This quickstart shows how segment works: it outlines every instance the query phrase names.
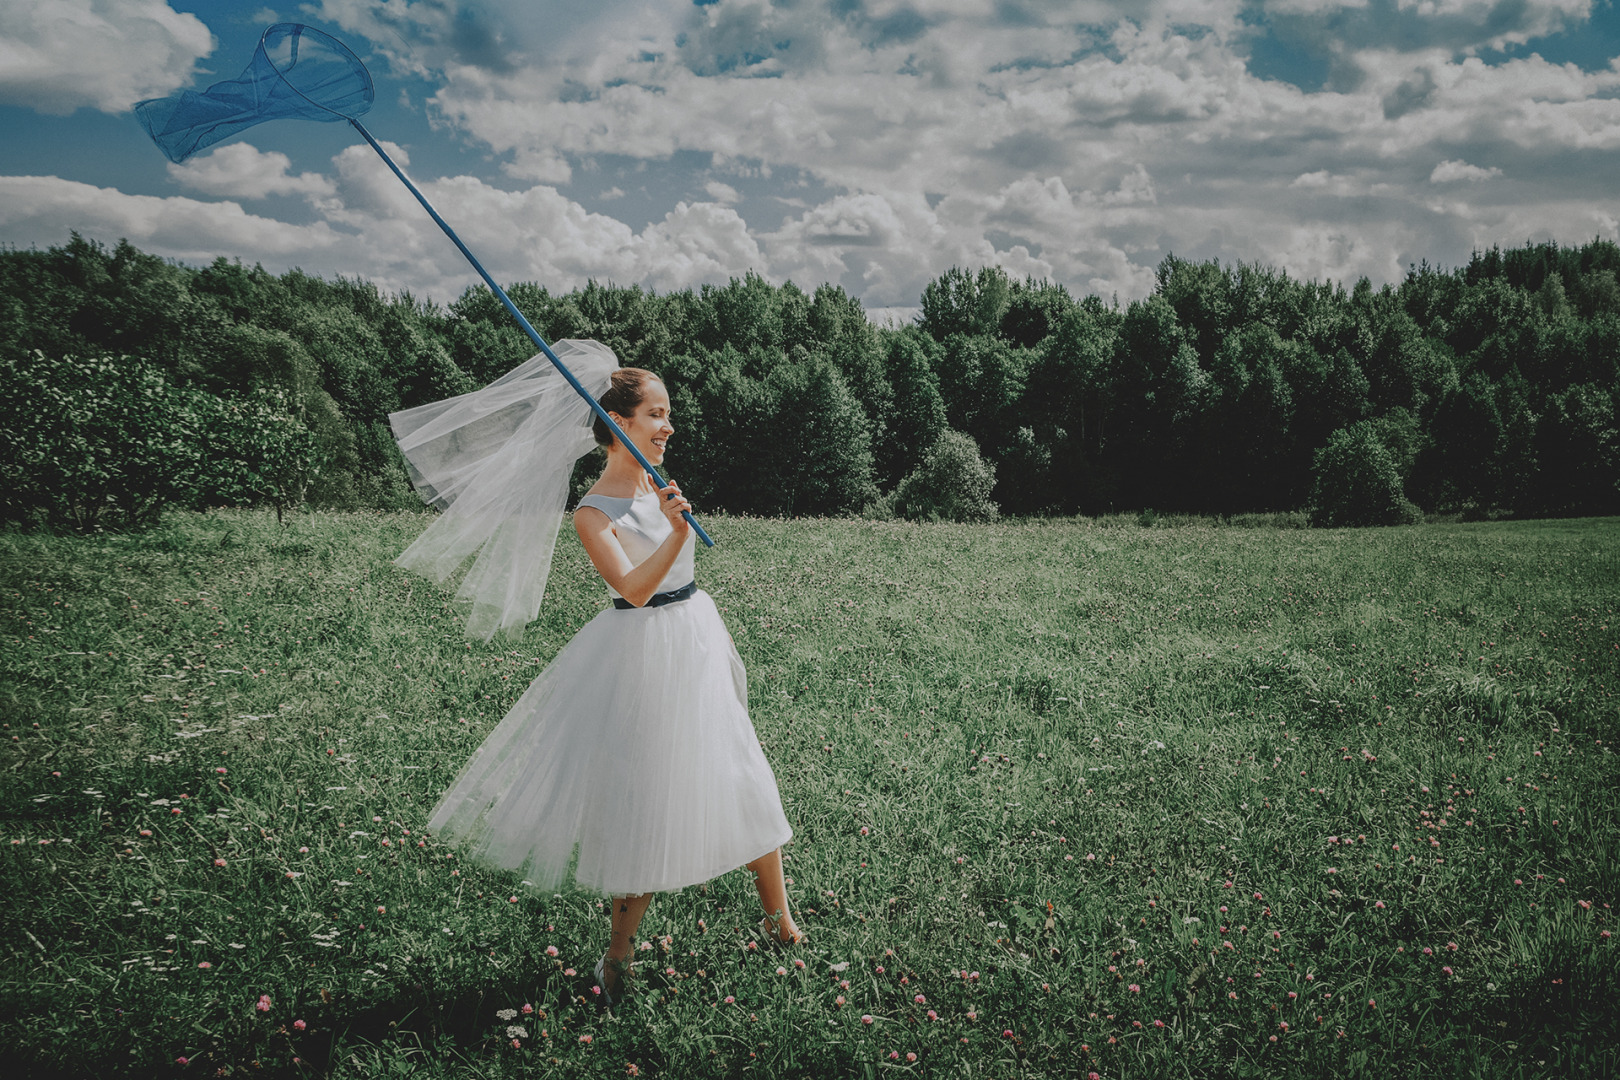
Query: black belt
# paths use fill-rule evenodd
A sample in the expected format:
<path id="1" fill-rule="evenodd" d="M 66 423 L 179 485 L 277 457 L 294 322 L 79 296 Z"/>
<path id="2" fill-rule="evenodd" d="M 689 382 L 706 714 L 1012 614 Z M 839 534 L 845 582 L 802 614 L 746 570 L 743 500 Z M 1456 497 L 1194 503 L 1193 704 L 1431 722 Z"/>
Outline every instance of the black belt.
<path id="1" fill-rule="evenodd" d="M 643 607 L 651 608 L 685 600 L 691 597 L 696 590 L 695 580 L 678 589 L 655 594 L 647 600 Z M 616 609 L 627 610 L 635 609 L 636 605 L 621 597 L 614 597 L 613 602 Z"/>

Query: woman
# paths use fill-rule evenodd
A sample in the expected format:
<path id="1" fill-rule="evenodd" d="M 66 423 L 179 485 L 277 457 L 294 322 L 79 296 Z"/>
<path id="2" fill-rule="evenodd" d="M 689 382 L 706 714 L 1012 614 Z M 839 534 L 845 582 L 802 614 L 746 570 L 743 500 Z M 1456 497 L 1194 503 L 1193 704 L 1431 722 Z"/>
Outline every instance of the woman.
<path id="1" fill-rule="evenodd" d="M 674 482 L 658 491 L 621 440 L 629 439 L 654 466 L 661 463 L 673 429 L 667 389 L 650 371 L 618 368 L 611 352 L 594 342 L 565 341 L 554 347 L 592 392 L 607 383 L 599 402 L 618 427 L 617 434 L 586 410 L 540 356 L 481 391 L 390 417 L 419 491 L 447 511 L 396 561 L 442 580 L 474 551 L 479 554 L 459 593 L 474 604 L 469 633 L 520 629 L 537 613 L 569 470 L 582 434 L 607 448 L 607 466 L 574 515 L 575 529 L 614 601 L 564 647 L 485 740 L 440 802 L 428 827 L 476 863 L 520 872 L 538 890 L 551 890 L 570 877 L 581 887 L 614 897 L 609 948 L 596 967 L 597 984 L 611 1005 L 629 973 L 635 934 L 654 892 L 678 890 L 747 864 L 767 914 L 760 930 L 784 944 L 802 941 L 787 901 L 779 847 L 791 836 L 772 774 L 747 715 L 745 670 L 713 602 L 693 581 L 694 535 L 681 513 L 691 508 Z"/>
<path id="2" fill-rule="evenodd" d="M 603 874 L 615 894 L 610 945 L 596 975 L 610 1001 L 629 966 L 636 930 L 654 890 L 678 888 L 711 878 L 744 862 L 752 872 L 767 917 L 763 929 L 785 943 L 801 940 L 786 898 L 779 845 L 791 836 L 772 775 L 747 716 L 745 670 L 711 598 L 693 585 L 694 534 L 682 514 L 692 508 L 673 482 L 661 490 L 599 418 L 593 423 L 596 441 L 607 448 L 607 467 L 574 514 L 574 526 L 595 568 L 608 585 L 616 607 L 593 620 L 618 639 L 623 664 L 640 667 L 631 678 L 643 684 L 649 716 L 635 716 L 625 734 L 659 744 L 663 778 L 623 797 L 630 805 L 612 827 L 623 829 L 624 877 Z M 668 392 L 659 379 L 643 369 L 619 369 L 600 402 L 626 438 L 655 466 L 662 463 L 673 430 Z M 686 770 L 672 767 L 680 757 L 688 758 Z"/>

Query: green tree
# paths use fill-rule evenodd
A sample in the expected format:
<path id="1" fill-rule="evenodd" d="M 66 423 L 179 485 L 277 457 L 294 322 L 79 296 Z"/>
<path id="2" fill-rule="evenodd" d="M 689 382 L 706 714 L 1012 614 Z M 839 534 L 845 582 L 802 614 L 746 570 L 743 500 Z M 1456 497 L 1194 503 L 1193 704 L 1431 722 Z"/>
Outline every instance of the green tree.
<path id="1" fill-rule="evenodd" d="M 1063 512 L 1073 500 L 1073 494 L 1063 491 L 1063 482 L 1068 472 L 1055 455 L 1067 446 L 1067 433 L 1061 428 L 1038 431 L 1029 425 L 1021 425 L 1002 441 L 999 460 L 991 466 L 997 479 L 991 493 L 996 505 L 1007 514 L 1040 515 Z"/>
<path id="2" fill-rule="evenodd" d="M 1429 400 L 1425 388 L 1435 377 L 1431 370 L 1436 362 L 1428 344 L 1414 320 L 1396 305 L 1394 295 L 1387 288 L 1380 297 L 1379 310 L 1371 328 L 1371 338 L 1362 366 L 1370 385 L 1370 398 L 1374 411 L 1402 408 L 1415 412 L 1422 410 Z"/>
<path id="3" fill-rule="evenodd" d="M 935 367 L 950 426 L 971 436 L 991 455 L 1017 427 L 1019 406 L 1024 390 L 1028 366 L 1032 359 L 1028 351 L 1014 348 L 998 337 L 981 334 L 973 335 L 957 334 L 944 339 Z"/>
<path id="4" fill-rule="evenodd" d="M 804 364 L 779 365 L 765 379 L 765 390 L 772 411 L 765 431 L 759 434 L 773 463 L 775 484 L 761 496 L 756 512 L 798 516 L 832 516 L 855 513 L 877 496 L 877 489 L 872 477 L 873 462 L 869 421 L 858 399 L 849 389 L 837 367 L 819 357 Z"/>
<path id="5" fill-rule="evenodd" d="M 923 289 L 918 325 L 938 342 L 954 335 L 993 335 L 997 333 L 1011 301 L 1012 285 L 1005 272 L 996 266 L 982 267 L 976 275 L 954 266 Z"/>
<path id="6" fill-rule="evenodd" d="M 903 479 L 893 495 L 895 513 L 912 520 L 984 521 L 994 520 L 1000 512 L 990 496 L 995 483 L 995 468 L 980 457 L 977 446 L 968 435 L 947 429 L 930 449 L 917 469 Z"/>
<path id="7" fill-rule="evenodd" d="M 885 442 L 886 431 L 895 403 L 895 394 L 887 374 L 884 355 L 875 329 L 870 323 L 860 302 L 836 285 L 823 285 L 817 288 L 806 309 L 804 318 L 805 342 L 809 355 L 823 357 L 839 371 L 846 385 L 860 403 L 867 418 L 872 445 L 876 448 Z"/>
<path id="8" fill-rule="evenodd" d="M 391 366 L 388 350 L 377 330 L 347 307 L 323 306 L 308 310 L 291 332 L 307 354 L 318 361 L 321 386 L 332 397 L 345 417 L 356 423 L 385 422 L 387 414 L 400 408 L 398 388 L 385 373 Z M 460 325 L 483 328 L 482 323 L 465 323 Z"/>
<path id="9" fill-rule="evenodd" d="M 1601 386 L 1583 383 L 1551 396 L 1535 430 L 1535 457 L 1539 475 L 1535 483 L 1528 486 L 1523 501 L 1526 510 L 1547 515 L 1605 515 L 1620 512 L 1620 421 L 1613 392 Z"/>
<path id="10" fill-rule="evenodd" d="M 407 308 L 398 304 L 386 307 L 375 326 L 382 342 L 389 367 L 385 372 L 396 388 L 401 408 L 409 408 L 469 392 L 476 388 L 471 379 L 456 366 L 443 346 L 421 330 Z"/>
<path id="11" fill-rule="evenodd" d="M 1283 340 L 1269 325 L 1255 322 L 1235 331 L 1219 346 L 1212 365 L 1197 454 L 1189 464 L 1195 475 L 1202 474 L 1203 511 L 1283 509 L 1299 493 L 1288 491 L 1288 473 L 1293 441 L 1293 394 L 1284 372 L 1298 367 L 1291 354 L 1304 347 Z"/>
<path id="12" fill-rule="evenodd" d="M 784 328 L 783 303 L 777 289 L 751 270 L 741 279 L 732 278 L 725 286 L 702 286 L 693 331 L 696 343 L 713 352 L 729 345 L 745 352 L 755 346 L 771 350 L 783 350 L 795 344 L 804 344 L 802 328 L 794 335 L 798 340 L 789 341 Z M 791 298 L 789 306 L 800 322 L 808 305 L 799 289 L 784 286 Z"/>
<path id="13" fill-rule="evenodd" d="M 947 428 L 946 409 L 934 368 L 934 354 L 940 347 L 917 327 L 882 332 L 883 352 L 886 375 L 893 397 L 886 424 L 876 442 L 875 471 L 877 483 L 889 489 L 919 464 L 927 451 Z"/>
<path id="14" fill-rule="evenodd" d="M 1007 305 L 999 322 L 998 333 L 1009 343 L 1021 348 L 1032 349 L 1038 346 L 1064 322 L 1076 308 L 1075 301 L 1062 285 L 1028 277 L 1024 282 L 1011 282 Z"/>
<path id="15" fill-rule="evenodd" d="M 1136 505 L 1179 509 L 1199 500 L 1198 477 L 1189 467 L 1189 458 L 1200 451 L 1195 442 L 1211 384 L 1171 305 L 1157 294 L 1127 306 L 1116 342 L 1112 427 L 1115 433 L 1108 450 L 1119 476 L 1119 490 Z"/>
<path id="16" fill-rule="evenodd" d="M 1424 486 L 1434 491 L 1439 505 L 1472 504 L 1482 511 L 1500 503 L 1501 459 L 1506 432 L 1493 385 L 1481 372 L 1474 372 L 1437 405 L 1430 426 L 1431 443 L 1418 462 L 1419 471 L 1427 477 Z"/>
<path id="17" fill-rule="evenodd" d="M 1310 503 L 1310 515 L 1313 525 L 1328 527 L 1410 524 L 1422 521 L 1421 511 L 1405 497 L 1397 465 L 1372 424 L 1364 421 L 1333 433 L 1324 447 L 1317 451 L 1314 464 L 1314 482 Z"/>
<path id="18" fill-rule="evenodd" d="M 1297 497 L 1293 505 L 1298 505 L 1308 490 L 1311 455 L 1317 447 L 1323 446 L 1332 432 L 1366 418 L 1371 409 L 1370 383 L 1348 349 L 1342 348 L 1325 357 L 1303 341 L 1293 354 L 1288 380 L 1295 401 L 1294 442 L 1297 450 L 1303 451 L 1302 469 L 1297 465 L 1294 471 L 1306 477 L 1302 485 L 1297 479 L 1289 487 Z"/>
<path id="19" fill-rule="evenodd" d="M 1212 361 L 1217 350 L 1233 328 L 1232 280 L 1216 260 L 1195 264 L 1168 254 L 1156 269 L 1156 294 L 1169 304 L 1201 362 L 1206 365 Z"/>
<path id="20" fill-rule="evenodd" d="M 1547 342 L 1547 320 L 1541 309 L 1524 289 L 1515 287 L 1500 277 L 1491 277 L 1465 289 L 1460 297 L 1446 342 L 1458 359 L 1461 370 L 1478 370 L 1495 383 L 1516 368 L 1531 381 L 1539 380 L 1544 367 Z"/>
<path id="21" fill-rule="evenodd" d="M 1063 512 L 1099 513 L 1109 508 L 1118 496 L 1118 470 L 1109 462 L 1110 439 L 1115 430 L 1116 362 L 1121 316 L 1117 309 L 1106 307 L 1095 297 L 1088 297 L 1069 310 L 1036 350 L 1026 381 L 1021 407 L 1035 443 L 1043 447 L 1051 468 L 1040 503 Z M 999 471 L 1003 485 L 1010 479 L 1006 468 Z"/>
<path id="22" fill-rule="evenodd" d="M 758 375 L 749 373 L 747 357 L 729 345 L 706 357 L 701 365 L 681 364 L 669 373 L 675 434 L 668 459 L 670 470 L 697 505 L 760 515 L 831 515 L 856 512 L 876 496 L 869 431 L 863 410 L 834 365 L 822 358 L 779 364 Z"/>

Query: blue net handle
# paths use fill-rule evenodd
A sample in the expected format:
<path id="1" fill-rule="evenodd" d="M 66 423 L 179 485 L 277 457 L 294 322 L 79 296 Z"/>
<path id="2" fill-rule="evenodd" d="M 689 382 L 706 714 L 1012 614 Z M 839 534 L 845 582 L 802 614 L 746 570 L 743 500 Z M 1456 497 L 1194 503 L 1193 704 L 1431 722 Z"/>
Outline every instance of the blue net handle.
<path id="1" fill-rule="evenodd" d="M 339 40 L 313 27 L 292 23 L 277 23 L 264 31 L 250 65 L 236 78 L 214 84 L 201 93 L 185 91 L 167 98 L 142 101 L 134 107 L 139 122 L 171 161 L 179 163 L 203 149 L 263 121 L 286 118 L 328 122 L 355 119 L 369 110 L 376 96 L 372 80 L 359 58 Z"/>

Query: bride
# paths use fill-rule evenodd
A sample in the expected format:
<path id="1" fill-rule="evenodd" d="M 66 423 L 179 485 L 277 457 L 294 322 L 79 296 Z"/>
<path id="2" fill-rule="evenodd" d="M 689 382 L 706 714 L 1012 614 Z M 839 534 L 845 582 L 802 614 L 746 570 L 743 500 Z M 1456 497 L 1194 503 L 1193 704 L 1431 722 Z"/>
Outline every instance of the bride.
<path id="1" fill-rule="evenodd" d="M 480 865 L 518 871 L 542 892 L 571 877 L 578 886 L 613 897 L 610 943 L 595 973 L 606 1003 L 617 1001 L 630 968 L 636 930 L 655 892 L 680 890 L 744 865 L 751 871 L 766 915 L 760 930 L 784 944 L 803 941 L 786 896 L 780 848 L 791 836 L 774 779 L 747 713 L 745 670 L 713 601 L 693 580 L 695 534 L 681 513 L 692 508 L 673 481 L 660 490 L 623 444 L 628 439 L 654 466 L 662 463 L 673 430 L 668 392 L 655 374 L 617 366 L 610 351 L 595 342 L 567 341 L 556 348 L 607 388 L 598 400 L 618 428 L 614 432 L 575 398 L 570 408 L 542 356 L 479 392 L 391 416 L 418 490 L 447 511 L 397 562 L 441 579 L 463 561 L 475 539 L 483 548 L 460 593 L 475 603 L 468 631 L 520 628 L 535 614 L 556 528 L 558 475 L 564 486 L 573 461 L 590 443 L 569 442 L 591 419 L 590 436 L 607 450 L 607 465 L 574 514 L 574 527 L 613 601 L 568 642 L 475 752 L 433 813 L 428 828 Z M 525 543 L 510 535 L 511 518 L 524 525 Z M 543 549 L 545 565 L 535 569 L 535 548 Z M 459 419 L 445 419 L 463 401 Z M 428 536 L 442 524 L 447 537 Z"/>

